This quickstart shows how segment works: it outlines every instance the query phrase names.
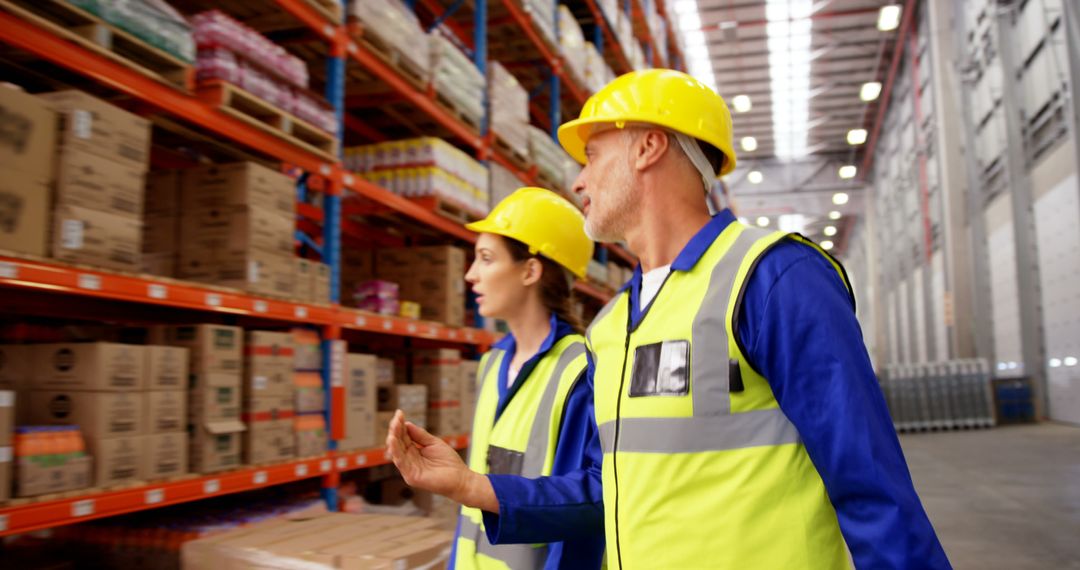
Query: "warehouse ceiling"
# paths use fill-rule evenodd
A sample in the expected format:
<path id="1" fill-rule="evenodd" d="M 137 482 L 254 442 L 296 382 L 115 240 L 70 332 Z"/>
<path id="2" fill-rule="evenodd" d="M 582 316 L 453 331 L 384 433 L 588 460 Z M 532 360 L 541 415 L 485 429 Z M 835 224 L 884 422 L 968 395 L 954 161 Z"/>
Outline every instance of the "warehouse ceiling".
<path id="1" fill-rule="evenodd" d="M 732 108 L 739 168 L 725 179 L 739 214 L 751 222 L 803 232 L 820 241 L 835 241 L 838 252 L 862 207 L 863 183 L 858 168 L 868 139 L 877 116 L 881 87 L 885 83 L 902 13 L 899 3 L 881 0 L 673 0 L 671 13 L 685 38 L 688 71 L 715 87 Z"/>

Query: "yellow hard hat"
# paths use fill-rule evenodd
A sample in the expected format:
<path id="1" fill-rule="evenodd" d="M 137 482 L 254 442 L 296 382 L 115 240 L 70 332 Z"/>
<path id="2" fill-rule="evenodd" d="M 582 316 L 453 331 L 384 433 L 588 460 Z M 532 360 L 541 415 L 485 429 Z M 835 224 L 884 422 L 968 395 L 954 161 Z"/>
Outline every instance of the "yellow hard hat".
<path id="1" fill-rule="evenodd" d="M 621 129 L 626 123 L 648 123 L 672 130 L 710 144 L 723 153 L 726 158 L 718 176 L 731 172 L 736 166 L 736 156 L 734 152 L 731 115 L 723 98 L 702 82 L 685 73 L 664 69 L 651 69 L 627 73 L 615 79 L 587 100 L 578 118 L 561 125 L 558 131 L 559 142 L 572 158 L 583 164 L 587 161 L 584 150 L 592 125 L 611 122 Z"/>
<path id="2" fill-rule="evenodd" d="M 583 278 L 593 254 L 594 245 L 584 231 L 584 215 L 571 203 L 550 190 L 534 187 L 522 187 L 498 203 L 486 218 L 467 225 L 468 229 L 476 232 L 496 234 L 517 240 L 528 246 L 531 254 L 540 254 L 561 265 L 578 277 Z"/>

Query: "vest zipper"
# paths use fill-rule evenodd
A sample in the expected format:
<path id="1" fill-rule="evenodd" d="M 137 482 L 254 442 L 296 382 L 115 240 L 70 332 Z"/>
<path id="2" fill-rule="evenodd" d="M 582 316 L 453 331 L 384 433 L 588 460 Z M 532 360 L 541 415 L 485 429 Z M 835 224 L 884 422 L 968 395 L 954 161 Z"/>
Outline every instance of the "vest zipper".
<path id="1" fill-rule="evenodd" d="M 618 459 L 618 447 L 620 435 L 621 419 L 621 407 L 622 397 L 625 381 L 632 324 L 632 313 L 628 310 L 627 324 L 624 351 L 616 409 L 615 430 L 612 453 L 613 469 L 613 474 L 615 489 L 614 519 L 616 539 L 616 547 L 618 568 L 622 570 L 623 566 L 621 558 L 621 544 L 619 520 L 619 502 Z M 628 294 L 628 302 L 634 302 Z"/>

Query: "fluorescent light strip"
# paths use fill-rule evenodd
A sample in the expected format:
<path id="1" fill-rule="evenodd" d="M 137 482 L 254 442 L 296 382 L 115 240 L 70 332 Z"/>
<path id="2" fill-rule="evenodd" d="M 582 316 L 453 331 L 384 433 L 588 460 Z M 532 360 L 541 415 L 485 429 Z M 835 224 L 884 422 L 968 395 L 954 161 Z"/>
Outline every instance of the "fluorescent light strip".
<path id="1" fill-rule="evenodd" d="M 811 33 L 812 0 L 768 0 L 766 6 L 767 29 L 770 69 L 773 127 L 775 144 L 775 155 L 782 160 L 792 160 L 808 155 L 808 134 L 809 112 Z"/>
<path id="2" fill-rule="evenodd" d="M 687 70 L 690 74 L 716 91 L 717 87 L 707 40 L 705 32 L 701 30 L 702 26 L 697 0 L 676 0 L 672 5 L 672 10 L 676 15 L 678 27 L 684 39 L 684 55 L 686 62 Z"/>

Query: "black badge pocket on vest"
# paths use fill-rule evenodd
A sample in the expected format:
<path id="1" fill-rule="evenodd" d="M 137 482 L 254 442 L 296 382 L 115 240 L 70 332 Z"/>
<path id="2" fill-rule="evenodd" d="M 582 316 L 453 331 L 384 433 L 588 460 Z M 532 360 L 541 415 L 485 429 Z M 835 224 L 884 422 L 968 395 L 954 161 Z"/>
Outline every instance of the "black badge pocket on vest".
<path id="1" fill-rule="evenodd" d="M 632 371 L 630 393 L 630 397 L 655 396 L 676 396 L 689 394 L 689 364 L 690 342 L 683 340 L 677 340 L 640 346 L 636 348 L 634 364 Z"/>
<path id="2" fill-rule="evenodd" d="M 524 453 L 503 448 L 496 446 L 489 446 L 488 451 L 488 471 L 490 474 L 503 475 L 520 475 L 522 471 L 524 458 Z"/>

